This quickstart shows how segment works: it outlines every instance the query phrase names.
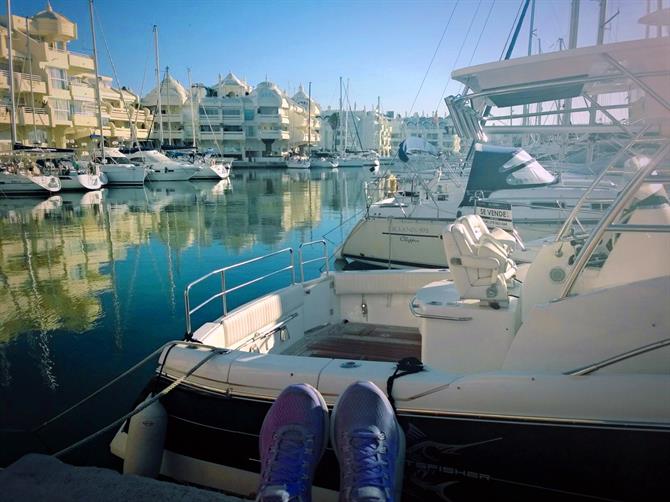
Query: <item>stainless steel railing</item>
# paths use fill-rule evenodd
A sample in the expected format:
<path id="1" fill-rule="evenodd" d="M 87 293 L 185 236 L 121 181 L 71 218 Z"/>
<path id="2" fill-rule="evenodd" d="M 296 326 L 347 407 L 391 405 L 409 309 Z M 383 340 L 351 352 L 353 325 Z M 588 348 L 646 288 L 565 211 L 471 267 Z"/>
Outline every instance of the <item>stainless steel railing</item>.
<path id="1" fill-rule="evenodd" d="M 324 269 L 327 274 L 329 271 L 329 259 L 327 249 L 327 245 L 325 240 L 317 240 L 315 241 L 301 243 L 298 249 L 298 259 L 300 270 L 300 274 L 301 282 L 305 282 L 304 265 L 315 262 L 320 261 L 324 261 Z M 303 249 L 307 247 L 315 246 L 316 245 L 321 245 L 323 249 L 323 255 L 309 260 L 303 260 Z"/>
<path id="2" fill-rule="evenodd" d="M 186 329 L 186 338 L 190 339 L 192 335 L 192 315 L 220 297 L 222 304 L 223 317 L 229 313 L 227 297 L 229 294 L 282 273 L 290 272 L 290 285 L 296 284 L 295 251 L 291 248 L 286 248 L 271 253 L 212 271 L 188 284 L 184 292 L 185 317 Z M 289 264 L 273 271 L 232 287 L 227 287 L 226 273 L 254 263 L 262 262 L 281 255 L 289 255 Z M 324 239 L 301 244 L 298 249 L 298 258 L 301 282 L 305 281 L 304 265 L 323 260 L 325 272 L 329 271 L 329 259 L 327 251 L 327 245 Z M 193 287 L 217 275 L 220 277 L 220 290 L 195 306 L 191 307 L 191 291 Z M 316 245 L 323 245 L 323 255 L 306 261 L 303 256 L 304 249 Z"/>

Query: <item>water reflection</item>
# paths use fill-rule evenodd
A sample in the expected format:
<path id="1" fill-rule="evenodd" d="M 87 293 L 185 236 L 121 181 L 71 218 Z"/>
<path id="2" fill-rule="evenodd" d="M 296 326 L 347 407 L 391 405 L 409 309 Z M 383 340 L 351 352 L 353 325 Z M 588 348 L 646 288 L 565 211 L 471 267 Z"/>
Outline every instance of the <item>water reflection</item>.
<path id="1" fill-rule="evenodd" d="M 28 421 L 49 412 L 49 405 L 39 411 L 36 404 L 46 392 L 54 397 L 53 410 L 82 396 L 82 375 L 91 370 L 91 384 L 107 380 L 163 342 L 181 336 L 183 321 L 182 289 L 187 282 L 213 268 L 303 241 L 316 239 L 363 208 L 362 187 L 364 173 L 355 170 L 335 172 L 328 170 L 264 171 L 235 171 L 231 180 L 148 184 L 142 188 L 113 188 L 82 194 L 61 194 L 45 199 L 0 199 L 0 403 L 13 402 L 13 413 L 0 419 L 0 423 L 22 417 Z"/>

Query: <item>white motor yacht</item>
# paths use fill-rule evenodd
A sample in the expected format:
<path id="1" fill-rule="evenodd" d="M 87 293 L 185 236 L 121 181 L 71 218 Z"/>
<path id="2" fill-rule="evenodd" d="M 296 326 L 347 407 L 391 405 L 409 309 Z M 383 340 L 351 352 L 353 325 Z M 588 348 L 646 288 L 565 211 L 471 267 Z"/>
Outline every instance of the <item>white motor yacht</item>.
<path id="1" fill-rule="evenodd" d="M 288 384 L 307 382 L 319 390 L 330 408 L 351 382 L 369 379 L 390 396 L 406 436 L 403 500 L 543 500 L 559 498 L 625 500 L 653 498 L 665 488 L 670 437 L 670 367 L 670 311 L 667 307 L 670 288 L 670 204 L 666 186 L 670 178 L 660 167 L 670 162 L 670 142 L 666 142 L 621 192 L 589 236 L 571 230 L 579 212 L 576 206 L 555 242 L 544 247 L 530 265 L 520 266 L 512 261 L 505 232 L 480 232 L 481 221 L 476 215 L 464 215 L 441 233 L 451 270 L 328 272 L 325 242 L 319 241 L 212 271 L 188 285 L 185 292 L 186 339 L 165 345 L 154 378 L 137 401 L 148 409 L 122 425 L 111 444 L 112 454 L 125 459 L 125 472 L 138 472 L 140 459 L 155 459 L 150 463 L 165 477 L 249 496 L 258 487 L 258 431 L 272 402 Z M 287 274 L 287 286 L 228 311 L 229 293 L 279 273 Z M 333 450 L 327 450 L 315 474 L 315 498 L 336 494 L 339 477 Z M 192 326 L 192 315 L 207 305 L 221 305 L 223 316 Z M 315 256 L 313 246 L 322 246 L 325 271 L 312 280 L 304 276 Z M 274 273 L 266 262 L 263 276 L 254 279 L 241 268 L 269 259 L 280 260 Z M 162 423 L 160 438 L 143 426 L 145 416 Z M 200 302 L 192 305 L 195 289 Z"/>
<path id="2" fill-rule="evenodd" d="M 60 158 L 38 159 L 38 163 L 48 172 L 53 173 L 58 176 L 61 184 L 61 191 L 67 191 L 99 190 L 106 184 L 108 180 L 107 176 L 102 172 L 99 165 L 92 162 L 88 162 L 78 161 L 71 157 L 69 158 Z"/>
<path id="3" fill-rule="evenodd" d="M 200 171 L 201 167 L 189 163 L 179 162 L 171 159 L 164 154 L 156 150 L 138 150 L 127 153 L 130 161 L 144 167 L 148 170 L 147 180 L 152 182 L 167 181 L 187 181 Z"/>
<path id="4" fill-rule="evenodd" d="M 107 186 L 122 186 L 143 185 L 147 175 L 147 168 L 134 164 L 123 154 L 116 148 L 105 148 L 104 153 L 104 160 L 99 155 L 95 160 L 96 163 L 107 178 Z"/>
<path id="5" fill-rule="evenodd" d="M 213 156 L 205 155 L 204 157 L 195 160 L 195 165 L 201 168 L 189 179 L 194 180 L 204 180 L 208 179 L 213 180 L 221 180 L 229 178 L 232 164 L 230 160 L 223 159 Z"/>
<path id="6" fill-rule="evenodd" d="M 534 240 L 557 230 L 588 187 L 582 183 L 565 182 L 570 176 L 560 177 L 548 172 L 531 156 L 521 148 L 476 144 L 474 150 L 473 159 L 469 168 L 456 172 L 452 169 L 437 170 L 428 182 L 422 172 L 412 176 L 404 183 L 397 183 L 387 196 L 369 205 L 367 212 L 350 232 L 342 245 L 340 254 L 342 258 L 377 265 L 396 267 L 446 267 L 447 263 L 441 236 L 444 225 L 462 215 L 476 212 L 478 206 L 505 207 L 510 208 L 514 222 L 527 240 Z M 601 219 L 604 209 L 616 196 L 619 190 L 615 184 L 602 182 L 593 190 L 591 204 L 580 209 L 580 222 L 591 223 Z"/>

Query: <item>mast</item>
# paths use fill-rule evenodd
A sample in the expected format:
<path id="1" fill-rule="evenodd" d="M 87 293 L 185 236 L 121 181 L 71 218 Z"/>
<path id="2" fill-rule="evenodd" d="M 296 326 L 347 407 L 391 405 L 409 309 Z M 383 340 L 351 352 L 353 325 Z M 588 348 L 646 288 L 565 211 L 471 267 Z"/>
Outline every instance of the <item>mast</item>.
<path id="1" fill-rule="evenodd" d="M 579 18 L 580 0 L 571 0 L 571 8 L 570 27 L 568 45 L 568 49 L 573 49 L 577 47 Z M 572 99 L 567 97 L 564 101 L 563 125 L 569 125 L 571 122 Z"/>
<path id="2" fill-rule="evenodd" d="M 100 132 L 99 145 L 101 152 L 101 158 L 103 162 L 105 158 L 103 125 L 101 107 L 102 109 L 100 87 L 100 82 L 98 68 L 97 52 L 95 32 L 93 0 L 89 0 L 89 13 L 91 29 L 94 70 L 96 81 L 95 92 L 96 90 L 97 112 Z"/>
<path id="3" fill-rule="evenodd" d="M 345 106 L 345 110 L 344 133 L 344 152 L 346 156 L 346 152 L 348 144 L 348 112 L 349 108 L 348 103 L 349 95 L 348 97 L 349 87 L 349 77 L 347 83 L 345 90 L 345 95 L 347 103 L 347 106 Z"/>
<path id="4" fill-rule="evenodd" d="M 604 33 L 606 24 L 607 0 L 599 0 L 599 16 L 598 25 L 597 38 L 596 45 L 602 45 L 604 42 Z"/>
<path id="5" fill-rule="evenodd" d="M 339 149 L 342 154 L 343 137 L 342 139 L 342 114 L 343 110 L 342 91 L 342 78 L 340 75 L 339 80 L 339 103 L 338 126 L 338 133 L 337 135 L 339 139 Z"/>
<path id="6" fill-rule="evenodd" d="M 532 55 L 532 45 L 534 32 L 535 4 L 535 0 L 531 0 L 531 8 L 530 21 L 528 41 L 528 48 L 527 55 L 530 56 Z M 528 125 L 529 119 L 528 115 L 530 111 L 530 107 L 527 103 L 523 108 L 523 114 L 524 116 L 522 122 L 524 126 Z"/>
<path id="7" fill-rule="evenodd" d="M 193 147 L 197 150 L 196 134 L 195 124 L 194 107 L 193 98 L 194 100 L 193 88 L 191 78 L 191 72 L 190 68 L 187 68 L 188 81 L 190 92 L 190 102 L 191 114 L 192 136 L 193 134 L 192 143 Z"/>
<path id="8" fill-rule="evenodd" d="M 11 149 L 12 151 L 17 140 L 16 121 L 16 108 L 14 90 L 13 50 L 12 39 L 13 38 L 12 29 L 11 0 L 7 0 L 6 3 L 7 7 L 8 25 L 8 48 L 9 52 L 8 57 L 8 63 L 10 96 L 11 110 L 10 114 L 11 126 Z"/>
<path id="9" fill-rule="evenodd" d="M 311 110 L 312 106 L 311 99 L 311 80 L 308 84 L 308 158 L 311 154 Z"/>
<path id="10" fill-rule="evenodd" d="M 32 106 L 32 123 L 33 127 L 34 139 L 33 143 L 36 144 L 37 142 L 37 133 L 35 111 L 35 106 L 33 85 L 33 81 L 32 77 L 33 73 L 32 59 L 31 48 L 31 41 L 29 25 L 29 20 L 27 16 L 25 19 L 25 24 L 27 40 L 27 50 L 29 62 L 29 71 L 31 75 L 30 82 L 31 108 Z"/>
<path id="11" fill-rule="evenodd" d="M 168 144 L 172 146 L 172 130 L 171 126 L 170 95 L 170 91 L 169 70 L 169 66 L 166 66 L 165 76 L 165 80 L 167 84 L 167 111 L 168 131 L 169 133 Z"/>
<path id="12" fill-rule="evenodd" d="M 161 98 L 161 89 L 162 87 L 160 77 L 159 55 L 158 44 L 158 28 L 156 24 L 153 27 L 154 38 L 155 54 L 155 69 L 157 88 L 157 111 L 159 122 L 159 137 L 160 145 L 162 146 L 164 140 L 163 133 L 162 109 Z"/>

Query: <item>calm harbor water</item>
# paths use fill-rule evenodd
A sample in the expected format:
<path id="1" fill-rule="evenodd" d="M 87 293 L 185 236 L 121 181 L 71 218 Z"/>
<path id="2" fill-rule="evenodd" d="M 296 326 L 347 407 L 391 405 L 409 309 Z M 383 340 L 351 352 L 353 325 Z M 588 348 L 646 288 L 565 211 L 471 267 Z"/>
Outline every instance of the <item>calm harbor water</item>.
<path id="1" fill-rule="evenodd" d="M 363 185 L 366 174 L 358 170 L 237 170 L 229 181 L 161 183 L 138 188 L 118 188 L 83 194 L 63 194 L 47 199 L 0 199 L 0 442 L 0 467 L 29 451 L 55 452 L 126 413 L 154 369 L 153 362 L 71 414 L 38 432 L 29 431 L 90 393 L 168 341 L 181 338 L 184 333 L 183 289 L 189 282 L 214 269 L 326 236 L 330 254 L 356 220 L 356 214 L 364 208 Z M 106 452 L 110 434 L 65 458 L 72 463 L 108 463 Z M 289 279 L 288 272 L 243 290 L 229 301 L 229 308 Z M 261 263 L 231 275 L 233 285 L 273 268 L 270 264 Z M 219 314 L 220 304 L 207 309 L 194 324 Z M 319 262 L 309 265 L 309 275 L 318 274 Z M 199 298 L 210 296 L 217 285 L 213 283 Z"/>

